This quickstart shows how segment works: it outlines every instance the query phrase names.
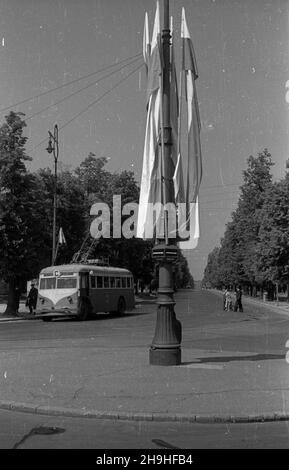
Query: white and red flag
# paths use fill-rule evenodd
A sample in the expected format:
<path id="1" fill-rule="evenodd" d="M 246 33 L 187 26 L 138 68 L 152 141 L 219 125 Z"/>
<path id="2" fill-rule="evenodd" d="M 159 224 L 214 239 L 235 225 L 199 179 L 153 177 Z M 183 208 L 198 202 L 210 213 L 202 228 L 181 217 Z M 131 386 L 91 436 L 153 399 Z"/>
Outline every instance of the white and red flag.
<path id="1" fill-rule="evenodd" d="M 199 189 L 202 177 L 202 161 L 200 137 L 201 123 L 199 111 L 196 87 L 196 81 L 198 77 L 198 73 L 193 45 L 191 39 L 186 20 L 185 11 L 183 7 L 182 12 L 181 37 L 182 43 L 182 73 L 184 74 L 185 86 L 185 92 L 187 107 L 187 122 L 188 144 L 188 150 L 186 164 L 186 171 L 187 175 L 186 182 L 186 190 L 187 222 L 189 222 L 189 240 L 180 242 L 178 246 L 182 249 L 191 249 L 197 246 L 200 234 L 199 229 L 199 210 L 198 197 Z"/>
<path id="2" fill-rule="evenodd" d="M 162 202 L 161 179 L 161 151 L 160 147 L 161 97 L 161 92 L 160 79 L 162 72 L 162 66 L 160 44 L 160 17 L 159 2 L 157 2 L 154 24 L 151 43 L 149 48 L 147 36 L 148 30 L 145 19 L 145 29 L 144 27 L 145 36 L 144 40 L 146 55 L 146 63 L 148 68 L 147 87 L 147 114 L 143 161 L 141 184 L 138 215 L 137 230 L 137 237 L 142 238 L 152 238 L 151 233 L 152 229 L 151 222 L 150 203 L 154 203 L 155 201 Z"/>

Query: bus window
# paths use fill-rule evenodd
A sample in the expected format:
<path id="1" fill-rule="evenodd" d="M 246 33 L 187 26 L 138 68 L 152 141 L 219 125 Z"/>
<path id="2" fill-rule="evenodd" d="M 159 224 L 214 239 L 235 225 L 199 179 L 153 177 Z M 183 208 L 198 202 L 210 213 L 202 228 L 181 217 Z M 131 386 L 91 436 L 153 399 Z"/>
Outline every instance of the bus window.
<path id="1" fill-rule="evenodd" d="M 122 284 L 122 288 L 126 288 L 126 279 L 127 278 L 123 277 L 121 279 Z"/>
<path id="2" fill-rule="evenodd" d="M 121 286 L 121 282 L 120 277 L 117 277 L 116 280 L 116 288 L 120 288 Z"/>
<path id="3" fill-rule="evenodd" d="M 57 279 L 57 288 L 59 289 L 72 288 L 76 288 L 77 284 L 77 279 L 75 278 L 63 278 L 61 277 Z"/>
<path id="4" fill-rule="evenodd" d="M 52 278 L 42 278 L 40 282 L 40 290 L 49 289 L 55 289 L 56 283 L 56 278 L 54 277 Z"/>
<path id="5" fill-rule="evenodd" d="M 104 276 L 104 288 L 109 288 L 109 277 L 108 276 Z"/>
<path id="6" fill-rule="evenodd" d="M 97 276 L 97 288 L 102 288 L 103 286 L 103 277 L 101 276 Z"/>
<path id="7" fill-rule="evenodd" d="M 115 288 L 115 278 L 114 277 L 110 277 L 110 286 L 111 288 Z"/>
<path id="8" fill-rule="evenodd" d="M 90 279 L 91 279 L 90 283 L 91 281 L 91 288 L 95 288 L 96 286 L 96 277 L 95 276 L 91 276 Z"/>

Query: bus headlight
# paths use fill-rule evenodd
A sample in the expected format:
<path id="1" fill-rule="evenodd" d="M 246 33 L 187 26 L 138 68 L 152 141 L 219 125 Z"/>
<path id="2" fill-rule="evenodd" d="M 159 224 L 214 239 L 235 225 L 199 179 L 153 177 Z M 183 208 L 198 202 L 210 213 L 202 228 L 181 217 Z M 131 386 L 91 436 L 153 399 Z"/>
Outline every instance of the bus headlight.
<path id="1" fill-rule="evenodd" d="M 68 300 L 71 305 L 73 303 L 73 299 L 70 297 L 68 297 Z"/>

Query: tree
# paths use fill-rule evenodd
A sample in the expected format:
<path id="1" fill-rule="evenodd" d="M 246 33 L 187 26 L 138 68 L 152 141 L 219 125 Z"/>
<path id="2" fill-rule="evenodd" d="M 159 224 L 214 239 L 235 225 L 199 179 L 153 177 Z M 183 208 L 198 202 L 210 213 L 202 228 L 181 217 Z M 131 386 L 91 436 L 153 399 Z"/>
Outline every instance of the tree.
<path id="1" fill-rule="evenodd" d="M 190 272 L 187 259 L 186 259 L 181 250 L 179 250 L 178 253 L 178 257 L 176 262 L 174 266 L 174 274 L 175 272 L 174 279 L 175 287 L 178 288 L 186 288 L 187 286 L 194 287 L 194 281 L 193 277 Z"/>
<path id="2" fill-rule="evenodd" d="M 289 283 L 289 241 L 288 237 L 289 221 L 289 177 L 288 173 L 284 179 L 274 184 L 267 193 L 260 215 L 261 221 L 259 233 L 259 239 L 257 247 L 257 259 L 258 257 L 257 268 L 261 282 L 270 282 L 274 283 L 279 281 Z"/>
<path id="3" fill-rule="evenodd" d="M 273 164 L 270 153 L 265 148 L 263 152 L 259 152 L 257 157 L 250 156 L 247 161 L 248 165 L 247 169 L 243 172 L 244 182 L 240 188 L 241 192 L 236 211 L 233 212 L 231 221 L 227 224 L 224 236 L 219 250 L 213 254 L 212 259 L 208 259 L 208 268 L 205 272 L 205 277 L 213 281 L 213 285 L 218 286 L 229 284 L 234 285 L 241 283 L 248 286 L 252 290 L 259 280 L 259 275 L 257 265 L 258 249 L 258 238 L 262 217 L 261 212 L 266 196 L 272 185 L 272 176 L 270 171 Z"/>
<path id="4" fill-rule="evenodd" d="M 80 165 L 80 166 L 75 169 L 75 174 L 78 178 L 79 182 L 83 189 L 84 193 L 87 198 L 89 203 L 92 203 L 96 200 L 106 200 L 109 192 L 110 185 L 112 178 L 112 174 L 108 171 L 104 169 L 107 162 L 108 161 L 106 157 L 96 157 L 94 153 L 90 152 L 89 154 Z"/>
<path id="5" fill-rule="evenodd" d="M 70 262 L 74 253 L 79 250 L 81 242 L 88 227 L 89 219 L 89 208 L 82 184 L 78 177 L 67 170 L 62 172 L 58 175 L 57 184 L 57 231 L 62 228 L 67 242 L 65 246 L 59 248 L 57 256 L 56 263 L 61 264 L 66 262 Z M 51 263 L 52 235 L 53 200 L 54 190 L 54 176 L 49 168 L 39 170 L 38 175 L 42 188 L 43 202 L 45 201 L 43 210 L 45 215 L 47 231 L 46 230 L 49 241 L 50 249 L 50 256 L 47 260 L 46 266 Z"/>
<path id="6" fill-rule="evenodd" d="M 219 247 L 215 247 L 212 251 L 210 254 L 209 252 L 207 264 L 205 268 L 203 282 L 202 280 L 202 284 L 208 287 L 217 287 L 219 284 L 219 255 L 220 249 Z"/>
<path id="7" fill-rule="evenodd" d="M 263 152 L 260 152 L 256 158 L 250 156 L 248 160 L 248 168 L 244 172 L 244 183 L 241 187 L 241 194 L 238 206 L 235 222 L 237 228 L 239 243 L 240 265 L 239 282 L 246 283 L 251 287 L 256 283 L 256 275 L 258 275 L 257 262 L 257 248 L 260 226 L 262 219 L 261 212 L 266 196 L 272 185 L 272 179 L 271 168 L 273 164 L 270 154 L 266 148 Z"/>
<path id="8" fill-rule="evenodd" d="M 39 254 L 45 247 L 42 236 L 43 222 L 41 215 L 41 202 L 39 202 L 39 188 L 36 178 L 26 170 L 25 162 L 32 159 L 25 153 L 25 146 L 27 138 L 23 136 L 23 130 L 26 126 L 22 113 L 10 112 L 0 130 L 0 277 L 8 283 L 8 301 L 5 313 L 15 314 L 17 309 L 17 288 L 23 288 L 27 279 L 31 278 L 35 268 L 35 261 L 39 259 Z"/>

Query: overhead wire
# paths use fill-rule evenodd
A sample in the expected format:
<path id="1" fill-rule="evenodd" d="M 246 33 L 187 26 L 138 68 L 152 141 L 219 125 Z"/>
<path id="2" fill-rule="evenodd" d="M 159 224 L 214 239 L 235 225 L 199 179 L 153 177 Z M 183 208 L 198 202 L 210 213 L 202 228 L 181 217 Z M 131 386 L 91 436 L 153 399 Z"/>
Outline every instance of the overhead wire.
<path id="1" fill-rule="evenodd" d="M 239 186 L 243 183 L 241 182 L 239 183 L 231 183 L 218 185 L 208 186 L 201 186 L 202 189 L 206 189 L 219 188 L 226 188 L 228 186 Z"/>
<path id="2" fill-rule="evenodd" d="M 143 63 L 139 65 L 133 70 L 115 84 L 115 85 L 105 92 L 81 111 L 75 115 L 68 121 L 61 126 L 59 126 L 59 130 L 61 130 L 64 128 L 93 106 L 102 100 L 105 96 L 116 88 L 127 79 L 136 72 L 142 67 L 143 67 Z M 33 152 L 48 139 L 46 138 L 33 147 L 34 148 L 30 151 Z"/>
<path id="3" fill-rule="evenodd" d="M 107 78 L 120 71 L 126 67 L 133 64 L 139 60 L 141 58 L 137 58 L 125 65 L 114 71 L 107 74 L 100 78 L 96 81 L 90 83 L 76 91 L 59 100 L 52 104 L 29 116 L 25 118 L 25 121 L 27 121 L 55 106 L 74 96 L 84 90 L 87 89 L 92 86 L 97 84 L 101 81 Z"/>
<path id="4" fill-rule="evenodd" d="M 129 57 L 118 62 L 114 64 L 111 64 L 96 71 L 88 74 L 77 79 L 72 80 L 66 83 L 36 95 L 34 95 L 30 97 L 3 108 L 0 108 L 0 112 L 13 108 L 30 101 L 34 99 L 36 99 L 63 88 L 95 75 L 109 69 L 117 66 L 125 62 L 136 58 L 139 58 L 143 55 L 140 53 L 137 54 Z"/>
<path id="5" fill-rule="evenodd" d="M 139 66 L 129 73 L 112 87 L 104 93 L 98 98 L 88 105 L 85 109 L 81 111 L 71 119 L 68 121 L 63 125 L 59 127 L 60 130 L 67 126 L 69 124 L 78 117 L 85 112 L 91 107 L 95 105 L 97 103 L 105 96 L 116 88 L 128 78 L 136 72 L 141 68 L 143 67 L 143 63 L 142 62 Z"/>

